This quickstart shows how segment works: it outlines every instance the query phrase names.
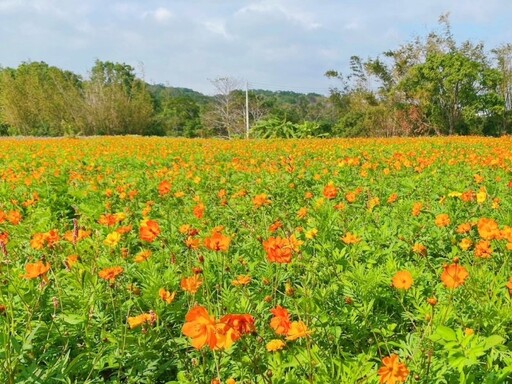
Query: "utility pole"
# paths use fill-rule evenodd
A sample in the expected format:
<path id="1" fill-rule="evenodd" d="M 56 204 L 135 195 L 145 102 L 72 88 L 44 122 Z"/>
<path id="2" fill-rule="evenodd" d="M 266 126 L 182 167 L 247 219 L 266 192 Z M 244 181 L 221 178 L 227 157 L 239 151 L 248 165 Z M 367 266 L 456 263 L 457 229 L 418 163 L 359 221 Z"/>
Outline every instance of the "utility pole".
<path id="1" fill-rule="evenodd" d="M 248 87 L 248 81 L 246 81 L 246 105 L 245 107 L 246 111 L 245 116 L 246 114 L 246 139 L 249 139 L 249 106 Z"/>

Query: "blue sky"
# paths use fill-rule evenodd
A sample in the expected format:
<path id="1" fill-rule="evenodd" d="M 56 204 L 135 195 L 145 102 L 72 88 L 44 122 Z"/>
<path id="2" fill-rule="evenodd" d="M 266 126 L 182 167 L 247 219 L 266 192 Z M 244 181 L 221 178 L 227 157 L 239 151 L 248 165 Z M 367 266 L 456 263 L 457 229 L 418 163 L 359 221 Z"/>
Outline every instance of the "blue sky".
<path id="1" fill-rule="evenodd" d="M 176 0 L 172 1 L 152 0 L 0 0 L 0 67 L 14 67 L 25 61 L 42 61 L 86 76 L 96 59 L 123 62 L 131 65 L 149 82 L 186 87 L 210 94 L 215 91 L 209 79 L 228 76 L 248 81 L 251 87 L 325 93 L 334 84 L 323 76 L 326 70 L 334 69 L 346 72 L 350 56 L 373 57 L 386 50 L 393 49 L 419 35 L 423 36 L 437 27 L 437 20 L 441 14 L 449 12 L 453 33 L 459 42 L 468 39 L 484 42 L 487 50 L 512 41 L 512 0 L 399 0 L 395 1 L 369 0 Z"/>

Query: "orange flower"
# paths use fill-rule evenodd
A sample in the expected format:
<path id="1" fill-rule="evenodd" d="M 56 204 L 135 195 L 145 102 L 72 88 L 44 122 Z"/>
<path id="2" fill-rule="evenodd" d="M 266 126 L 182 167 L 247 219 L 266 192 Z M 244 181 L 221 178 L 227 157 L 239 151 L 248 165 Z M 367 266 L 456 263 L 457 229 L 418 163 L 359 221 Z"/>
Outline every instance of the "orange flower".
<path id="1" fill-rule="evenodd" d="M 479 235 L 482 239 L 487 240 L 491 240 L 496 239 L 500 237 L 500 232 L 497 222 L 492 219 L 485 218 L 481 218 L 478 222 L 477 226 Z"/>
<path id="2" fill-rule="evenodd" d="M 119 275 L 123 273 L 124 269 L 123 268 L 119 266 L 115 266 L 115 267 L 106 268 L 102 270 L 98 273 L 99 277 L 110 282 L 112 284 Z"/>
<path id="3" fill-rule="evenodd" d="M 162 287 L 159 291 L 159 296 L 166 304 L 170 304 L 174 301 L 176 294 L 176 292 L 172 292 L 168 291 L 163 288 Z"/>
<path id="4" fill-rule="evenodd" d="M 236 279 L 232 281 L 232 285 L 238 287 L 248 285 L 251 281 L 251 277 L 248 275 L 239 275 Z"/>
<path id="5" fill-rule="evenodd" d="M 171 184 L 169 181 L 165 180 L 161 182 L 158 187 L 158 192 L 160 196 L 164 196 L 171 192 Z"/>
<path id="6" fill-rule="evenodd" d="M 9 211 L 7 214 L 6 218 L 9 223 L 13 225 L 17 225 L 21 222 L 22 218 L 22 216 L 20 212 L 16 211 Z"/>
<path id="7" fill-rule="evenodd" d="M 38 250 L 44 249 L 43 248 L 45 243 L 44 234 L 45 233 L 37 233 L 33 235 L 31 240 L 30 241 L 30 245 L 33 249 Z"/>
<path id="8" fill-rule="evenodd" d="M 203 283 L 203 282 L 199 276 L 199 275 L 194 274 L 193 276 L 187 278 L 183 278 L 181 281 L 180 285 L 182 289 L 183 290 L 192 294 L 195 294 L 199 289 Z"/>
<path id="9" fill-rule="evenodd" d="M 471 231 L 471 227 L 472 227 L 470 223 L 462 223 L 457 227 L 456 231 L 458 234 L 462 234 L 467 233 Z"/>
<path id="10" fill-rule="evenodd" d="M 44 264 L 42 261 L 39 261 L 35 263 L 28 263 L 25 267 L 26 273 L 23 277 L 27 279 L 33 279 L 38 277 L 42 277 L 45 278 L 47 273 L 50 269 L 51 267 L 49 263 Z"/>
<path id="11" fill-rule="evenodd" d="M 138 327 L 144 324 L 148 323 L 151 325 L 155 323 L 156 321 L 156 315 L 155 313 L 151 311 L 150 313 L 145 313 L 134 317 L 130 317 L 128 318 L 128 322 L 130 329 L 133 329 Z"/>
<path id="12" fill-rule="evenodd" d="M 361 240 L 358 237 L 350 232 L 347 232 L 344 237 L 341 238 L 342 241 L 346 244 L 355 244 L 359 242 Z"/>
<path id="13" fill-rule="evenodd" d="M 149 250 L 143 250 L 136 255 L 134 259 L 134 262 L 139 263 L 141 263 L 147 260 L 152 254 L 153 253 Z"/>
<path id="14" fill-rule="evenodd" d="M 65 264 L 68 269 L 70 269 L 77 263 L 79 258 L 78 255 L 71 255 L 66 258 Z"/>
<path id="15" fill-rule="evenodd" d="M 279 237 L 271 237 L 262 244 L 267 255 L 267 259 L 271 262 L 282 263 L 290 263 L 292 259 L 293 249 L 288 239 Z"/>
<path id="16" fill-rule="evenodd" d="M 338 210 L 339 211 L 343 211 L 346 207 L 344 203 L 340 202 L 338 204 L 334 205 L 334 209 Z"/>
<path id="17" fill-rule="evenodd" d="M 303 219 L 307 216 L 308 212 L 308 209 L 306 207 L 302 207 L 298 210 L 297 214 L 297 218 L 299 219 Z"/>
<path id="18" fill-rule="evenodd" d="M 99 224 L 107 226 L 114 226 L 118 221 L 116 216 L 112 214 L 104 214 L 106 215 L 101 215 L 99 221 L 98 219 Z"/>
<path id="19" fill-rule="evenodd" d="M 274 223 L 269 226 L 269 231 L 272 233 L 276 232 L 279 228 L 282 228 L 283 224 L 280 220 L 276 220 Z"/>
<path id="20" fill-rule="evenodd" d="M 506 284 L 506 288 L 508 288 L 509 292 L 509 293 L 512 297 L 512 277 L 510 277 L 508 283 Z"/>
<path id="21" fill-rule="evenodd" d="M 207 345 L 213 350 L 217 345 L 217 325 L 214 317 L 209 315 L 206 309 L 201 306 L 196 306 L 188 312 L 185 318 L 186 321 L 182 328 L 182 331 L 184 335 L 192 339 L 191 343 L 194 348 L 200 349 Z"/>
<path id="22" fill-rule="evenodd" d="M 442 274 L 441 275 L 441 279 L 444 285 L 448 288 L 453 289 L 458 287 L 464 284 L 465 280 L 468 278 L 469 274 L 467 270 L 462 266 L 458 264 L 450 264 L 452 265 L 445 266 Z"/>
<path id="23" fill-rule="evenodd" d="M 118 233 L 122 235 L 128 233 L 132 230 L 132 226 L 130 225 L 126 226 L 124 226 L 117 228 L 115 232 Z"/>
<path id="24" fill-rule="evenodd" d="M 336 198 L 338 193 L 338 191 L 336 187 L 335 187 L 333 183 L 330 183 L 324 187 L 323 191 L 323 195 L 325 198 L 330 200 Z"/>
<path id="25" fill-rule="evenodd" d="M 160 233 L 160 228 L 157 222 L 152 220 L 145 220 L 141 226 L 139 230 L 139 236 L 141 240 L 148 242 L 153 242 Z"/>
<path id="26" fill-rule="evenodd" d="M 418 217 L 421 212 L 421 211 L 423 208 L 423 203 L 419 202 L 415 203 L 414 204 L 411 212 L 412 216 Z"/>
<path id="27" fill-rule="evenodd" d="M 470 202 L 474 200 L 475 200 L 476 196 L 475 192 L 471 190 L 470 190 L 463 193 L 462 194 L 460 198 L 463 202 Z"/>
<path id="28" fill-rule="evenodd" d="M 271 312 L 274 316 L 270 322 L 270 327 L 274 330 L 276 334 L 281 335 L 287 335 L 289 331 L 291 326 L 290 317 L 288 311 L 284 308 L 278 305 L 277 307 L 271 310 Z"/>
<path id="29" fill-rule="evenodd" d="M 368 210 L 371 211 L 377 206 L 380 205 L 380 199 L 377 197 L 373 197 L 375 198 L 372 198 L 368 201 L 367 206 Z"/>
<path id="30" fill-rule="evenodd" d="M 313 331 L 309 330 L 305 323 L 301 321 L 295 321 L 290 324 L 290 327 L 287 333 L 286 340 L 292 341 L 297 339 L 299 338 L 308 337 L 312 332 Z"/>
<path id="31" fill-rule="evenodd" d="M 387 201 L 388 204 L 391 204 L 397 201 L 398 197 L 398 194 L 397 193 L 393 193 L 392 196 L 391 194 Z"/>
<path id="32" fill-rule="evenodd" d="M 412 249 L 413 252 L 421 256 L 426 257 L 427 255 L 427 249 L 423 244 L 419 243 L 415 243 Z"/>
<path id="33" fill-rule="evenodd" d="M 500 239 L 505 239 L 508 243 L 512 242 L 512 227 L 508 226 L 504 226 L 502 230 L 500 232 Z"/>
<path id="34" fill-rule="evenodd" d="M 9 241 L 9 236 L 7 232 L 0 232 L 0 243 L 3 243 L 5 246 Z"/>
<path id="35" fill-rule="evenodd" d="M 476 244 L 474 252 L 475 256 L 481 258 L 490 258 L 492 254 L 493 250 L 490 241 L 486 241 L 482 240 Z"/>
<path id="36" fill-rule="evenodd" d="M 255 208 L 259 208 L 263 206 L 270 205 L 272 200 L 268 199 L 268 195 L 264 193 L 261 194 L 257 195 L 253 198 L 253 204 Z"/>
<path id="37" fill-rule="evenodd" d="M 193 212 L 194 216 L 199 219 L 203 218 L 205 210 L 205 205 L 201 203 L 199 203 L 194 207 Z"/>
<path id="38" fill-rule="evenodd" d="M 76 234 L 76 241 L 75 238 L 74 230 L 68 231 L 64 234 L 64 239 L 69 242 L 74 243 L 75 241 L 77 242 L 90 236 L 91 232 L 92 231 L 87 231 L 80 229 L 79 228 Z"/>
<path id="39" fill-rule="evenodd" d="M 52 248 L 60 239 L 59 235 L 57 230 L 50 230 L 50 231 L 44 234 L 44 237 L 48 247 Z"/>
<path id="40" fill-rule="evenodd" d="M 216 344 L 215 349 L 228 349 L 232 346 L 234 342 L 240 338 L 240 335 L 232 328 L 228 325 L 221 322 L 216 322 Z"/>
<path id="41" fill-rule="evenodd" d="M 50 248 L 54 247 L 56 243 L 60 240 L 57 230 L 52 230 L 46 233 L 37 233 L 33 235 L 30 241 L 30 245 L 33 249 L 40 250 L 44 248 L 44 246 L 48 246 Z"/>
<path id="42" fill-rule="evenodd" d="M 440 214 L 436 217 L 435 221 L 435 225 L 441 228 L 442 227 L 447 227 L 450 223 L 451 221 L 448 215 L 446 214 Z"/>
<path id="43" fill-rule="evenodd" d="M 405 382 L 409 373 L 409 371 L 405 364 L 399 362 L 399 358 L 395 353 L 390 356 L 382 358 L 382 366 L 378 369 L 379 380 L 379 384 L 394 384 L 398 383 Z"/>
<path id="44" fill-rule="evenodd" d="M 273 339 L 266 344 L 266 348 L 268 352 L 273 352 L 278 351 L 284 348 L 286 344 L 285 343 L 285 342 L 279 339 Z"/>
<path id="45" fill-rule="evenodd" d="M 238 340 L 241 336 L 255 332 L 254 319 L 252 315 L 248 314 L 228 314 L 220 319 L 220 323 L 225 325 L 233 330 L 233 334 L 231 335 L 232 341 Z"/>
<path id="46" fill-rule="evenodd" d="M 206 248 L 211 250 L 220 252 L 224 252 L 228 250 L 230 244 L 231 238 L 222 234 L 222 230 L 218 230 L 214 229 L 210 237 L 206 238 L 204 241 Z"/>
<path id="47" fill-rule="evenodd" d="M 350 192 L 345 195 L 345 199 L 350 203 L 354 203 L 356 201 L 357 197 L 356 193 L 352 192 Z"/>
<path id="48" fill-rule="evenodd" d="M 410 272 L 406 270 L 402 271 L 400 271 L 395 274 L 392 280 L 392 284 L 394 288 L 400 289 L 407 290 L 413 285 L 413 281 L 412 276 Z"/>
<path id="49" fill-rule="evenodd" d="M 187 248 L 195 250 L 199 249 L 200 244 L 200 240 L 199 238 L 195 238 L 189 235 L 185 241 L 185 246 L 186 244 Z"/>

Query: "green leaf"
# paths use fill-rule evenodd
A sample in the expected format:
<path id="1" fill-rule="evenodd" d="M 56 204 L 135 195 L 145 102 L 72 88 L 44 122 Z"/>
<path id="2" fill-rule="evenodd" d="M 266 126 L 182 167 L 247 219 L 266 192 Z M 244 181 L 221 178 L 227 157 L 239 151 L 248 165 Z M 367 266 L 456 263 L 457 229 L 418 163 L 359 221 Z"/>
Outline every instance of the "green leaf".
<path id="1" fill-rule="evenodd" d="M 438 326 L 436 330 L 435 335 L 437 335 L 442 339 L 446 341 L 455 341 L 457 340 L 455 331 L 450 328 L 446 326 L 442 325 Z"/>
<path id="2" fill-rule="evenodd" d="M 498 335 L 492 335 L 488 337 L 487 337 L 484 342 L 484 350 L 487 350 L 494 347 L 498 345 L 502 345 L 504 343 L 505 339 L 502 337 Z"/>

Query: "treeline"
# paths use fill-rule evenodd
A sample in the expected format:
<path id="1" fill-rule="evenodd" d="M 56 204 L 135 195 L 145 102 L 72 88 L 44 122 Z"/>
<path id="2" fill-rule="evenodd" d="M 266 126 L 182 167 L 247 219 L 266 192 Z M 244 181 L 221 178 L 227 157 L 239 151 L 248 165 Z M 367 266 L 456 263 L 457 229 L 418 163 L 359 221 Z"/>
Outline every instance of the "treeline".
<path id="1" fill-rule="evenodd" d="M 487 52 L 482 43 L 455 42 L 447 16 L 441 16 L 440 31 L 413 40 L 376 58 L 350 57 L 350 73 L 344 74 L 334 70 L 326 72 L 327 77 L 339 80 L 339 87 L 331 89 L 330 96 L 283 91 L 249 90 L 248 110 L 242 83 L 230 77 L 211 80 L 216 96 L 207 96 L 189 89 L 148 84 L 136 76 L 134 68 L 126 64 L 96 61 L 87 78 L 42 62 L 24 62 L 16 68 L 0 68 L 0 135 L 44 136 L 137 134 L 146 135 L 197 137 L 247 137 L 247 121 L 251 137 L 267 138 L 443 135 L 500 135 L 512 133 L 512 44 L 506 44 Z"/>
<path id="2" fill-rule="evenodd" d="M 218 93 L 214 96 L 206 96 L 190 89 L 148 84 L 136 76 L 134 68 L 126 64 L 96 61 L 87 80 L 71 72 L 40 62 L 28 62 L 20 64 L 17 68 L 0 68 L 0 135 L 48 136 L 93 135 L 113 135 L 128 134 L 197 137 L 221 136 L 230 137 L 241 137 L 246 135 L 246 107 L 245 92 L 240 90 L 239 82 L 231 78 L 220 78 L 211 81 Z M 326 97 L 314 94 L 305 95 L 293 92 L 277 92 L 250 90 L 249 122 L 252 126 L 264 118 L 278 118 L 291 124 L 313 119 L 320 119 L 328 101 Z"/>
<path id="3" fill-rule="evenodd" d="M 350 61 L 351 72 L 346 76 L 333 70 L 327 72 L 326 76 L 339 79 L 341 86 L 331 91 L 331 100 L 336 106 L 339 119 L 332 131 L 333 135 L 352 136 L 398 136 L 437 135 L 502 135 L 512 133 L 512 44 L 505 44 L 489 52 L 485 51 L 483 43 L 475 43 L 468 41 L 458 44 L 452 34 L 447 14 L 439 18 L 440 31 L 431 33 L 423 38 L 419 37 L 397 49 L 384 52 L 381 57 L 365 59 L 353 55 Z"/>

